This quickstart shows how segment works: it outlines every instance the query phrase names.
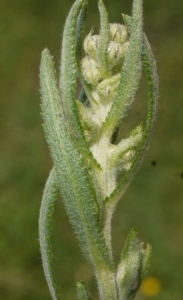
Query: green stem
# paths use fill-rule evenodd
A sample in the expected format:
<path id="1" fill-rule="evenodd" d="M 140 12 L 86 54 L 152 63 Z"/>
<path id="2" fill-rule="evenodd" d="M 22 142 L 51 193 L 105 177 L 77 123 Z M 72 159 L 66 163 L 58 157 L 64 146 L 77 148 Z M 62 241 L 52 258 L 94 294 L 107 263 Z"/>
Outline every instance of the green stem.
<path id="1" fill-rule="evenodd" d="M 117 292 L 117 288 L 115 274 L 107 269 L 101 268 L 100 267 L 97 271 L 96 277 L 97 279 L 100 296 L 100 299 L 103 300 L 117 300 L 118 298 Z"/>

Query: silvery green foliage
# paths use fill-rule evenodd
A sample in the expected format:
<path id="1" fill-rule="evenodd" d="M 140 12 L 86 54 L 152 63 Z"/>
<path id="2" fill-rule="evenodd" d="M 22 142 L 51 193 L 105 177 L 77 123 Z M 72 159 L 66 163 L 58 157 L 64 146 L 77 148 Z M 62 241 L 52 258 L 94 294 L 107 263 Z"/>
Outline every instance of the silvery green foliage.
<path id="1" fill-rule="evenodd" d="M 40 245 L 44 271 L 51 295 L 54 300 L 59 300 L 53 268 L 53 255 L 51 245 L 51 228 L 54 206 L 58 190 L 60 190 L 69 218 L 78 238 L 83 254 L 93 269 L 98 285 L 100 300 L 130 300 L 134 298 L 149 264 L 151 249 L 150 245 L 144 249 L 133 228 L 122 252 L 121 261 L 116 269 L 114 265 L 111 242 L 111 220 L 116 206 L 137 171 L 148 146 L 155 122 L 158 96 L 156 67 L 152 52 L 142 27 L 142 0 L 134 0 L 133 5 L 132 16 L 123 15 L 124 24 L 109 24 L 108 15 L 102 0 L 99 0 L 100 24 L 100 30 L 98 36 L 91 31 L 85 38 L 84 43 L 82 38 L 87 8 L 87 0 L 76 0 L 71 9 L 67 18 L 63 34 L 60 75 L 59 83 L 57 82 L 53 59 L 48 49 L 43 50 L 40 69 L 40 76 L 42 101 L 41 105 L 44 128 L 54 165 L 46 184 L 41 206 L 39 222 Z M 144 127 L 140 124 L 116 145 L 115 141 L 119 126 L 131 107 L 138 89 L 143 65 L 145 70 L 148 87 L 148 112 L 147 121 Z M 77 282 L 77 300 L 83 300 L 92 299 L 84 283 Z M 76 93 L 76 82 L 78 75 L 82 85 L 81 92 L 77 100 Z M 84 47 L 84 54 L 82 57 L 82 47 Z"/>

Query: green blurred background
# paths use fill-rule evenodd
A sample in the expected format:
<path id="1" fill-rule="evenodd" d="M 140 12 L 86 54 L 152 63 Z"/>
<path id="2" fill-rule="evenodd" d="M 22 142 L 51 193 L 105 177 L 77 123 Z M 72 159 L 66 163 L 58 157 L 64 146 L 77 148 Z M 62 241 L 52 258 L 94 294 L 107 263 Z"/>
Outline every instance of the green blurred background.
<path id="1" fill-rule="evenodd" d="M 1 138 L 0 159 L 0 300 L 46 300 L 50 297 L 43 274 L 39 250 L 38 235 L 38 217 L 41 198 L 45 182 L 52 164 L 44 136 L 40 112 L 39 77 L 39 64 L 41 52 L 44 47 L 48 47 L 55 58 L 58 67 L 60 59 L 60 42 L 65 18 L 73 1 L 51 0 L 0 0 L 0 91 L 1 95 L 0 106 Z M 120 203 L 115 214 L 113 224 L 113 236 L 115 260 L 119 260 L 120 252 L 130 229 L 135 225 L 138 229 L 139 235 L 142 240 L 153 245 L 153 255 L 146 281 L 135 299 L 142 300 L 150 299 L 159 300 L 181 300 L 183 293 L 183 135 L 183 109 L 182 105 L 183 87 L 183 1 L 163 0 L 159 1 L 144 0 L 144 27 L 152 46 L 157 61 L 160 87 L 160 99 L 158 119 L 154 135 L 147 155 L 136 177 Z M 75 299 L 75 281 L 82 279 L 86 281 L 94 295 L 94 299 L 98 299 L 96 285 L 90 270 L 81 254 L 80 249 L 67 217 L 60 197 L 56 205 L 53 240 L 55 256 L 55 266 L 62 298 L 70 300 Z M 120 136 L 124 135 L 127 131 L 145 118 L 147 102 L 144 79 L 133 109 L 128 117 L 124 119 L 121 129 Z M 121 22 L 120 12 L 131 14 L 132 0 L 105 1 L 109 14 L 110 22 Z M 87 33 L 94 24 L 94 29 L 98 31 L 99 20 L 96 0 L 90 0 L 86 29 Z"/>

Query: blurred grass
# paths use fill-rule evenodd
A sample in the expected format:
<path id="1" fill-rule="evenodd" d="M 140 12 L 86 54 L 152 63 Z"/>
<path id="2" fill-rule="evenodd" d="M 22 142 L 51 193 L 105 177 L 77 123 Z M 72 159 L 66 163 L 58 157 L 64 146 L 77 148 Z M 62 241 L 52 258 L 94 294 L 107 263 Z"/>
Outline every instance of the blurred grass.
<path id="1" fill-rule="evenodd" d="M 65 18 L 72 4 L 71 0 L 66 1 L 46 0 L 1 0 L 0 7 L 0 86 L 1 96 L 0 121 L 1 125 L 0 172 L 0 299 L 5 300 L 38 300 L 50 298 L 43 274 L 40 257 L 38 238 L 38 215 L 41 197 L 45 182 L 52 164 L 41 125 L 40 108 L 39 82 L 38 78 L 40 55 L 43 48 L 48 47 L 54 56 L 58 66 L 60 51 L 60 39 Z M 160 101 L 157 125 L 148 153 L 136 177 L 118 207 L 113 221 L 113 237 L 116 260 L 118 262 L 122 246 L 132 226 L 136 226 L 142 240 L 153 245 L 153 256 L 148 276 L 154 277 L 160 282 L 161 288 L 160 293 L 150 299 L 160 300 L 181 300 L 183 292 L 182 278 L 183 266 L 183 119 L 182 99 L 183 91 L 182 77 L 183 61 L 183 47 L 183 3 L 170 0 L 162 0 L 158 2 L 150 0 L 146 0 L 144 4 L 144 26 L 154 51 L 157 60 L 160 86 Z M 96 285 L 89 268 L 83 258 L 76 239 L 70 226 L 62 203 L 60 198 L 56 206 L 53 238 L 54 242 L 55 260 L 58 280 L 62 297 L 70 300 L 75 299 L 75 281 L 81 279 L 86 280 L 97 298 Z M 143 80 L 134 108 L 124 121 L 120 132 L 121 136 L 145 117 L 146 109 L 146 91 Z M 120 12 L 131 14 L 131 1 L 105 0 L 111 22 L 121 22 Z M 97 8 L 97 1 L 90 0 L 86 32 L 93 26 L 97 30 L 99 22 Z M 138 294 L 137 299 L 146 300 L 151 298 L 142 292 Z"/>

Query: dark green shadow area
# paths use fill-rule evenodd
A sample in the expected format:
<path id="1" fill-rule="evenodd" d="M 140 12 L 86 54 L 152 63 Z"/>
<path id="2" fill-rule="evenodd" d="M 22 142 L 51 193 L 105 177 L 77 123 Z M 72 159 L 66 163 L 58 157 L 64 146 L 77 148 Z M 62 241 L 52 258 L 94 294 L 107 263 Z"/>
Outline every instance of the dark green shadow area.
<path id="1" fill-rule="evenodd" d="M 1 0 L 0 7 L 0 39 L 1 43 L 0 52 L 0 129 L 1 144 L 0 151 L 0 300 L 48 300 L 50 297 L 43 274 L 39 250 L 38 233 L 38 216 L 41 198 L 45 182 L 52 164 L 47 146 L 44 137 L 40 112 L 39 77 L 39 64 L 41 52 L 47 46 L 55 58 L 57 69 L 59 68 L 60 42 L 65 19 L 73 2 L 59 0 Z M 183 110 L 182 102 L 183 92 L 182 72 L 183 68 L 183 2 L 168 0 L 155 1 L 151 0 L 146 0 L 144 4 L 144 22 L 145 30 L 150 41 L 157 61 L 160 87 L 160 96 L 159 113 L 155 132 L 147 155 L 136 177 L 120 203 L 114 216 L 113 227 L 113 238 L 116 261 L 118 261 L 122 247 L 131 228 L 136 226 L 141 239 L 153 245 L 153 255 L 150 268 L 147 276 L 157 278 L 161 286 L 161 290 L 156 296 L 150 297 L 142 291 L 138 294 L 136 299 L 141 300 L 153 299 L 158 300 L 182 300 L 183 290 L 182 280 L 183 266 Z M 68 222 L 64 207 L 59 197 L 56 205 L 53 240 L 55 255 L 55 266 L 60 289 L 61 299 L 76 300 L 75 281 L 81 279 L 87 282 L 97 299 L 96 283 L 87 264 L 82 256 L 78 243 Z M 124 137 L 126 132 L 145 118 L 146 110 L 146 88 L 144 78 L 132 111 L 122 124 L 120 135 Z M 116 0 L 112 1 L 105 1 L 111 22 L 121 22 L 120 12 L 130 14 L 132 2 L 128 0 L 120 1 Z M 89 0 L 89 9 L 86 29 L 87 33 L 92 26 L 97 33 L 99 21 L 97 6 L 97 1 Z"/>

